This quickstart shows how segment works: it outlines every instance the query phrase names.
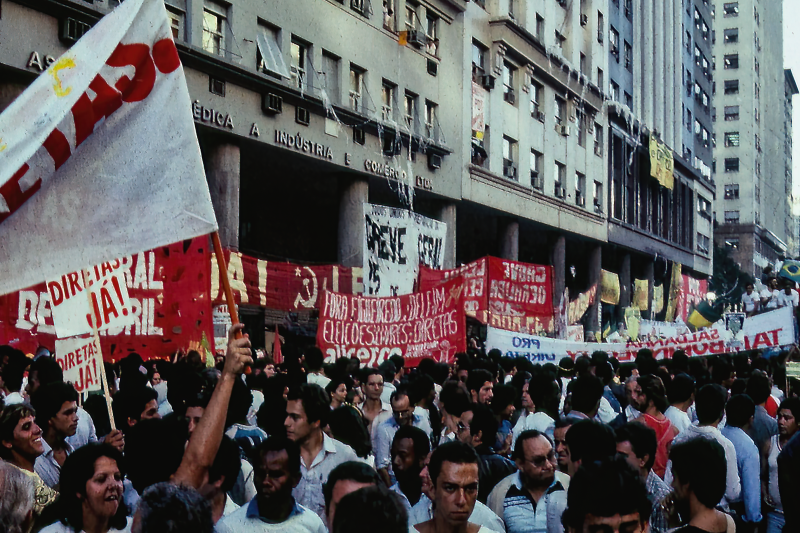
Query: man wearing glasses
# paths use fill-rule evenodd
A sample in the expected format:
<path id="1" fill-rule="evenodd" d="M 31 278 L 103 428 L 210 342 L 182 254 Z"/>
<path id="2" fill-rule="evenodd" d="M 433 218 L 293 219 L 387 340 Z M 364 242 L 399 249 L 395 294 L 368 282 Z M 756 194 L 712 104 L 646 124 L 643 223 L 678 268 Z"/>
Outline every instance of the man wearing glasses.
<path id="1" fill-rule="evenodd" d="M 488 506 L 504 520 L 507 533 L 562 533 L 561 516 L 567 504 L 567 492 L 560 479 L 564 475 L 557 471 L 556 453 L 550 440 L 546 435 L 536 430 L 528 430 L 521 433 L 515 445 L 513 456 L 519 471 L 505 478 L 492 490 L 487 502 Z"/>
<path id="2" fill-rule="evenodd" d="M 414 407 L 409 398 L 408 391 L 405 387 L 400 387 L 392 393 L 390 400 L 392 415 L 382 421 L 374 428 L 373 437 L 373 448 L 375 456 L 375 467 L 388 487 L 395 483 L 391 470 L 391 444 L 398 429 L 402 426 L 413 426 L 423 430 L 429 437 L 432 432 L 429 424 L 424 418 L 414 414 Z"/>

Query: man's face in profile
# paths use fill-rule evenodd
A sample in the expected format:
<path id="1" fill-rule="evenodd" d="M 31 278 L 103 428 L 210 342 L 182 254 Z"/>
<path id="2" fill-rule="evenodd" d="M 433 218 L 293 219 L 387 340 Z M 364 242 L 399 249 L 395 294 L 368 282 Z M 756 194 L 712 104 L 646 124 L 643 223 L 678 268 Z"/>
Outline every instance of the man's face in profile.
<path id="1" fill-rule="evenodd" d="M 648 531 L 647 525 L 642 523 L 638 512 L 622 516 L 618 514 L 608 517 L 600 517 L 590 514 L 585 517 L 582 529 L 578 530 L 573 528 L 568 528 L 570 533 L 644 533 Z"/>

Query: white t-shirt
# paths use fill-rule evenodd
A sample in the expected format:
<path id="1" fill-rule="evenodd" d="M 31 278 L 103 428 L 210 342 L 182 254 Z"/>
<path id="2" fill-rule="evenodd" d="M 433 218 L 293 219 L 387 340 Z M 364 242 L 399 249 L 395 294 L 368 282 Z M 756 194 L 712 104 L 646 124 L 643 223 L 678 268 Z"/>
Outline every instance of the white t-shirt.
<path id="1" fill-rule="evenodd" d="M 251 506 L 247 504 L 230 514 L 223 517 L 216 525 L 214 530 L 218 533 L 247 533 L 251 532 L 258 533 L 276 532 L 287 533 L 328 533 L 321 519 L 312 511 L 298 504 L 292 514 L 283 523 L 271 524 L 263 521 L 252 513 L 247 513 Z"/>
<path id="2" fill-rule="evenodd" d="M 755 291 L 751 294 L 743 293 L 741 299 L 742 304 L 744 309 L 744 312 L 748 313 L 754 311 L 757 304 L 760 304 L 760 299 L 758 294 Z"/>
<path id="3" fill-rule="evenodd" d="M 787 295 L 784 290 L 780 291 L 777 297 L 777 307 L 797 307 L 800 299 L 800 296 L 797 290 L 791 289 L 791 293 Z"/>
<path id="4" fill-rule="evenodd" d="M 773 291 L 766 287 L 760 294 L 760 298 L 767 301 L 764 307 L 766 309 L 776 309 L 778 306 L 778 290 Z"/>
<path id="5" fill-rule="evenodd" d="M 46 527 L 41 530 L 40 529 L 40 533 L 76 533 L 72 527 L 65 525 L 59 521 Z M 130 533 L 131 529 L 132 521 L 128 516 L 125 528 L 121 530 L 111 529 L 110 528 L 109 533 L 115 533 L 119 531 L 125 533 Z M 78 533 L 83 533 L 83 529 L 82 531 Z"/>

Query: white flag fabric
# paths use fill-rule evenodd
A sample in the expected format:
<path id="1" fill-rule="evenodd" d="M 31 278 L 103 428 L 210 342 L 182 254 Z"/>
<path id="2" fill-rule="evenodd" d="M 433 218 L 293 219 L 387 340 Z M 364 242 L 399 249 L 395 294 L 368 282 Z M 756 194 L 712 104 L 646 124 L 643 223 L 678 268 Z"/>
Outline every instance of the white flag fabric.
<path id="1" fill-rule="evenodd" d="M 163 0 L 127 0 L 106 16 L 20 95 L 0 116 L 0 295 L 5 294 L 110 260 L 215 231 L 217 227 L 192 118 L 187 85 L 170 30 Z"/>

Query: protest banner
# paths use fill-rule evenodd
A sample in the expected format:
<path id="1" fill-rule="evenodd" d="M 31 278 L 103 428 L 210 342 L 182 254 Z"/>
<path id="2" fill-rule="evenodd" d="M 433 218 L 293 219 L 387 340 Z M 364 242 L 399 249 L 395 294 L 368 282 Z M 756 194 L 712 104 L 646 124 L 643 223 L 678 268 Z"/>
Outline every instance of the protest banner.
<path id="1" fill-rule="evenodd" d="M 120 260 L 125 286 L 128 292 L 133 320 L 130 324 L 110 327 L 100 333 L 101 346 L 105 359 L 109 361 L 117 360 L 132 352 L 138 353 L 145 359 L 168 356 L 195 343 L 211 348 L 208 344 L 213 337 L 209 288 L 210 265 L 207 236 L 124 257 Z M 53 308 L 46 285 L 42 283 L 24 290 L 0 297 L 0 344 L 8 344 L 27 353 L 34 353 L 40 345 L 53 351 L 57 332 L 53 320 Z"/>
<path id="2" fill-rule="evenodd" d="M 364 293 L 371 296 L 393 296 L 409 294 L 413 292 L 421 264 L 436 269 L 442 269 L 447 226 L 443 223 L 406 210 L 364 203 L 364 215 L 366 228 L 364 246 Z"/>
<path id="3" fill-rule="evenodd" d="M 101 349 L 94 335 L 55 340 L 55 352 L 56 360 L 62 369 L 64 382 L 71 383 L 79 393 L 101 390 Z"/>
<path id="4" fill-rule="evenodd" d="M 499 349 L 504 356 L 513 357 L 521 356 L 537 363 L 556 362 L 565 355 L 574 359 L 581 355 L 588 355 L 597 350 L 604 351 L 621 362 L 633 362 L 639 349 L 649 348 L 657 359 L 669 359 L 677 349 L 683 349 L 690 356 L 705 356 L 790 345 L 796 342 L 792 309 L 788 307 L 746 318 L 741 331 L 735 335 L 726 328 L 723 320 L 709 328 L 695 333 L 689 333 L 663 339 L 635 341 L 624 343 L 581 343 L 530 335 L 488 327 L 485 350 Z"/>
<path id="5" fill-rule="evenodd" d="M 90 333 L 95 327 L 99 332 L 112 327 L 126 326 L 135 320 L 124 278 L 124 272 L 121 260 L 109 261 L 87 270 L 85 275 L 88 285 L 88 295 L 84 292 L 86 288 L 83 284 L 84 272 L 73 272 L 46 283 L 51 304 L 53 320 L 58 338 L 65 338 Z"/>
<path id="6" fill-rule="evenodd" d="M 552 267 L 519 262 L 490 257 L 484 257 L 459 268 L 450 270 L 435 270 L 420 265 L 418 290 L 424 291 L 458 275 L 464 278 L 465 290 L 465 314 L 494 327 L 516 331 L 537 332 L 553 332 L 555 328 L 555 311 L 553 307 L 553 278 Z"/>
<path id="7" fill-rule="evenodd" d="M 604 270 L 601 270 L 600 283 L 600 299 L 602 303 L 613 305 L 619 305 L 620 291 L 621 293 L 619 278 L 618 274 Z"/>
<path id="8" fill-rule="evenodd" d="M 334 265 L 306 265 L 258 259 L 235 251 L 224 250 L 224 255 L 227 262 L 227 270 L 234 298 L 237 304 L 244 304 L 290 312 L 318 309 L 323 291 L 339 292 L 358 295 L 363 289 L 361 282 L 361 268 L 351 268 Z M 211 273 L 211 301 L 214 306 L 226 304 L 221 282 L 221 274 L 216 255 L 210 255 Z"/>
<path id="9" fill-rule="evenodd" d="M 676 309 L 676 318 L 686 322 L 689 316 L 691 309 L 705 299 L 708 292 L 708 281 L 695 279 L 686 274 L 682 274 L 680 287 L 678 291 Z"/>
<path id="10" fill-rule="evenodd" d="M 7 294 L 106 261 L 213 232 L 217 227 L 195 131 L 187 85 L 162 0 L 126 0 L 92 27 L 72 48 L 59 58 L 0 114 L 0 262 L 3 266 L 0 294 Z"/>
<path id="11" fill-rule="evenodd" d="M 457 352 L 466 351 L 466 329 L 463 301 L 463 279 L 457 278 L 424 291 L 395 297 L 371 297 L 350 295 L 324 291 L 317 334 L 317 344 L 329 363 L 339 358 L 356 356 L 366 366 L 376 366 L 395 354 L 405 356 L 407 366 L 416 367 L 423 358 L 432 358 L 439 362 L 452 363 Z"/>

